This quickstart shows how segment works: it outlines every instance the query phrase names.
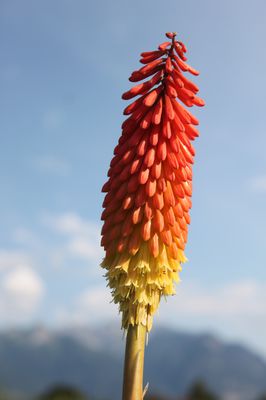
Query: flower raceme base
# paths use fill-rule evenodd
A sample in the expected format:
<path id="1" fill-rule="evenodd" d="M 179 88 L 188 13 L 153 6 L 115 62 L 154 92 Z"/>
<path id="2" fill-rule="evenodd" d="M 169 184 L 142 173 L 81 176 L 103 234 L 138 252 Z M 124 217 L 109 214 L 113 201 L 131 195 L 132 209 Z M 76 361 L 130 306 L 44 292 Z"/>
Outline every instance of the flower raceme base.
<path id="1" fill-rule="evenodd" d="M 205 102 L 196 95 L 199 88 L 185 76 L 184 71 L 198 76 L 197 71 L 186 63 L 186 46 L 176 38 L 176 33 L 166 33 L 168 40 L 158 46 L 158 50 L 141 53 L 142 68 L 133 72 L 129 79 L 132 82 L 145 81 L 134 86 L 121 96 L 125 100 L 136 99 L 124 109 L 124 115 L 129 117 L 122 123 L 122 134 L 115 149 L 108 173 L 109 178 L 102 190 L 107 193 L 103 203 L 104 210 L 101 217 L 104 222 L 102 230 L 102 244 L 106 252 L 102 265 L 107 271 L 106 276 L 114 298 L 122 313 L 122 325 L 126 330 L 129 325 L 145 325 L 148 331 L 151 329 L 153 315 L 158 307 L 161 296 L 173 295 L 175 291 L 175 284 L 179 279 L 180 265 L 186 261 L 184 251 L 187 239 L 192 190 L 192 166 L 195 152 L 191 142 L 200 134 L 196 128 L 198 121 L 184 106 L 190 107 L 194 105 L 203 106 Z"/>

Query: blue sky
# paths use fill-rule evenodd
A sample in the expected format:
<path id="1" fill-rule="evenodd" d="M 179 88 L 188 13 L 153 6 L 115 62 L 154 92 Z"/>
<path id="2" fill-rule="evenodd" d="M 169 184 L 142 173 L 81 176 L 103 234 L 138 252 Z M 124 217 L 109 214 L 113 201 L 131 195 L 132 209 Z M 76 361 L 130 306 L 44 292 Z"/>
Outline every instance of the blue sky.
<path id="1" fill-rule="evenodd" d="M 100 216 L 103 197 L 100 191 L 120 132 L 124 103 L 120 94 L 129 87 L 128 76 L 137 67 L 140 52 L 154 49 L 162 42 L 166 31 L 176 31 L 188 48 L 189 63 L 202 72 L 196 79 L 207 107 L 194 111 L 200 120 L 200 137 L 195 145 L 197 153 L 194 171 L 194 185 L 192 219 L 187 250 L 189 261 L 184 267 L 177 295 L 162 306 L 155 322 L 192 330 L 211 330 L 228 339 L 239 340 L 266 353 L 266 256 L 265 211 L 266 189 L 265 133 L 266 1 L 223 1 L 203 0 L 199 2 L 124 1 L 38 0 L 1 0 L 0 5 L 0 86 L 1 117 L 0 176 L 1 191 L 0 202 L 0 312 L 1 328 L 39 323 L 56 326 L 100 323 L 117 316 L 115 306 L 108 303 L 109 296 L 99 265 L 102 255 L 99 245 Z"/>

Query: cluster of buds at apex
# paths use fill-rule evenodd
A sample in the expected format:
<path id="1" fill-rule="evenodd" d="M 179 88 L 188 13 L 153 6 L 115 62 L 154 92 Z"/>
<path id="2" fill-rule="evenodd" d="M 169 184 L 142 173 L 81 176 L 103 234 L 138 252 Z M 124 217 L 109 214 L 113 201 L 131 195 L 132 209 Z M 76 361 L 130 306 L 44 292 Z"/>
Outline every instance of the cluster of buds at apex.
<path id="1" fill-rule="evenodd" d="M 170 40 L 159 45 L 157 50 L 141 53 L 142 68 L 133 72 L 129 79 L 132 82 L 145 81 L 134 86 L 122 95 L 123 100 L 138 98 L 125 108 L 124 113 L 128 118 L 122 123 L 122 134 L 115 149 L 108 173 L 109 178 L 102 189 L 106 194 L 103 204 L 104 210 L 101 217 L 104 222 L 102 230 L 102 244 L 106 253 L 102 266 L 107 270 L 106 275 L 115 303 L 119 303 L 119 308 L 122 313 L 122 327 L 127 329 L 129 325 L 143 325 L 151 329 L 153 316 L 162 296 L 173 295 L 175 291 L 175 282 L 178 282 L 182 264 L 187 260 L 184 254 L 190 220 L 189 211 L 191 207 L 192 183 L 192 167 L 195 151 L 191 143 L 199 134 L 196 128 L 198 121 L 184 106 L 190 107 L 194 105 L 203 106 L 204 102 L 197 94 L 199 88 L 182 73 L 187 72 L 198 76 L 197 71 L 186 63 L 186 46 L 180 41 L 176 40 L 176 32 L 165 34 Z"/>

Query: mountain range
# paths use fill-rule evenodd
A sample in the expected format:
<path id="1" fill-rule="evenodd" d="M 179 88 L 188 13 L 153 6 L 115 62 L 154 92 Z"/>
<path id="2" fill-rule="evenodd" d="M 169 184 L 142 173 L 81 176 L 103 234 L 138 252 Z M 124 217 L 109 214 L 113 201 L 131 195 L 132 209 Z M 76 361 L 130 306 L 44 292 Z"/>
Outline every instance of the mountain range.
<path id="1" fill-rule="evenodd" d="M 17 395 L 18 399 L 23 398 L 27 399 L 46 390 L 47 388 L 57 384 L 67 384 L 78 388 L 91 396 L 105 400 L 112 400 L 121 398 L 121 387 L 124 345 L 125 341 L 119 328 L 113 325 L 107 325 L 100 327 L 89 328 L 81 327 L 57 331 L 41 327 L 24 330 L 11 330 L 0 333 L 0 387 Z M 145 356 L 145 383 L 149 382 L 149 392 L 161 393 L 173 398 L 185 394 L 191 384 L 197 380 L 202 380 L 216 393 L 224 400 L 255 400 L 259 394 L 266 390 L 266 361 L 261 357 L 252 351 L 239 344 L 225 342 L 210 334 L 195 334 L 177 331 L 166 328 L 157 328 L 150 334 Z"/>

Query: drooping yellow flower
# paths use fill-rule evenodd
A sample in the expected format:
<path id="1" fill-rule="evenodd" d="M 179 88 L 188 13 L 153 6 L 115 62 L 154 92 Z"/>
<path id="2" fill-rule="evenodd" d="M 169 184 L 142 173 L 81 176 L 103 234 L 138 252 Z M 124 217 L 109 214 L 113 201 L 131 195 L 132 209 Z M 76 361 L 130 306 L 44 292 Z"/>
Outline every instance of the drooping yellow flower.
<path id="1" fill-rule="evenodd" d="M 195 95 L 199 88 L 182 74 L 186 71 L 198 76 L 197 71 L 185 63 L 186 48 L 182 42 L 176 40 L 176 33 L 166 33 L 170 40 L 159 45 L 158 50 L 142 53 L 140 62 L 145 65 L 137 71 L 133 72 L 129 80 L 135 82 L 151 77 L 123 94 L 122 98 L 126 100 L 139 96 L 135 101 L 126 107 L 124 114 L 129 116 L 122 125 L 122 134 L 115 149 L 108 174 L 109 178 L 102 190 L 107 193 L 103 204 L 104 210 L 102 216 L 104 223 L 102 230 L 102 244 L 106 252 L 102 265 L 107 271 L 106 276 L 114 298 L 114 302 L 119 304 L 122 315 L 122 326 L 127 329 L 129 325 L 144 325 L 150 331 L 152 324 L 152 319 L 162 296 L 173 295 L 175 291 L 175 282 L 178 282 L 182 264 L 186 261 L 184 252 L 190 220 L 189 211 L 191 207 L 192 183 L 192 166 L 195 152 L 191 143 L 198 135 L 198 131 L 195 127 L 199 122 L 180 102 L 189 107 L 195 105 L 204 106 L 203 100 Z"/>

